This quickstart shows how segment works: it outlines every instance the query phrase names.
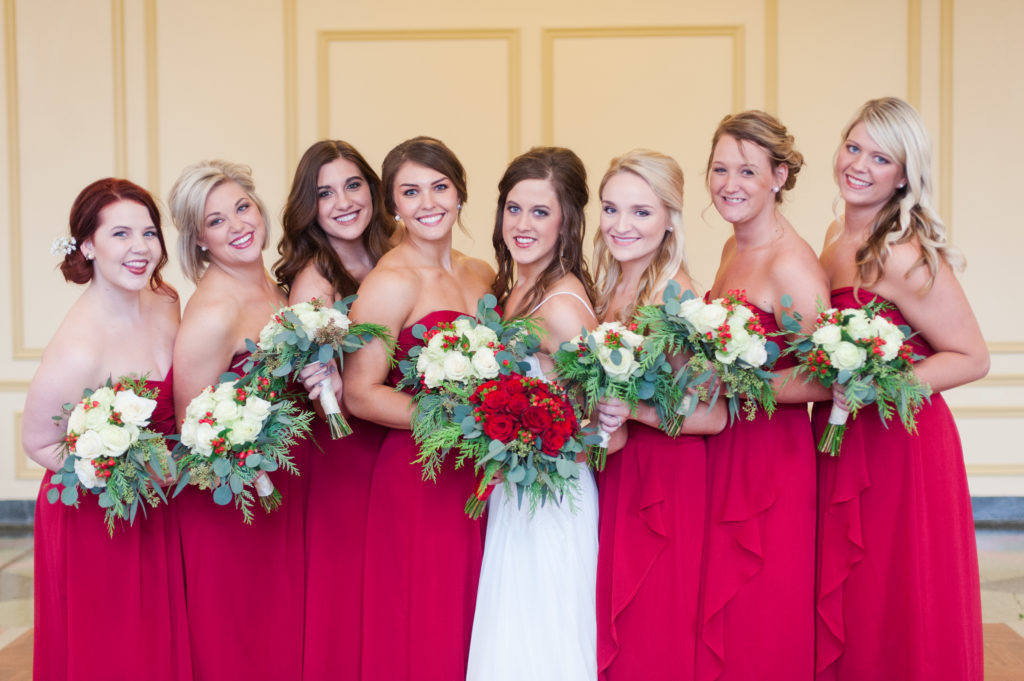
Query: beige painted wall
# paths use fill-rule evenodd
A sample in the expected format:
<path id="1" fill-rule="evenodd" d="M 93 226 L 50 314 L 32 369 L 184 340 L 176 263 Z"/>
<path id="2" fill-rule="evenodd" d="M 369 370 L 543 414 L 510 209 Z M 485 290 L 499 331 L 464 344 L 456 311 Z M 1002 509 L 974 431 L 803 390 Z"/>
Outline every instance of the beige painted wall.
<path id="1" fill-rule="evenodd" d="M 518 3 L 396 0 L 383 4 L 305 0 L 3 0 L 0 129 L 6 132 L 0 171 L 0 242 L 7 245 L 9 276 L 0 280 L 0 383 L 0 499 L 33 498 L 40 475 L 19 450 L 17 426 L 24 393 L 42 350 L 77 291 L 60 279 L 48 250 L 51 239 L 65 231 L 69 207 L 79 188 L 102 175 L 126 175 L 163 197 L 182 167 L 201 158 L 222 157 L 252 164 L 262 196 L 277 216 L 298 155 L 321 136 L 346 138 L 377 165 L 392 145 L 414 134 L 438 135 L 458 153 L 469 171 L 471 197 L 464 212 L 472 237 L 457 236 L 458 247 L 488 259 L 496 183 L 508 159 L 533 144 L 552 143 L 573 147 L 585 161 L 595 185 L 611 156 L 641 145 L 675 155 L 688 177 L 686 224 L 690 265 L 699 283 L 710 284 L 728 228 L 710 206 L 701 178 L 714 125 L 726 113 L 756 106 L 776 113 L 790 127 L 808 161 L 785 212 L 816 248 L 832 215 L 831 159 L 842 124 L 862 100 L 879 95 L 901 95 L 919 107 L 934 136 L 940 209 L 970 264 L 963 279 L 993 352 L 993 371 L 985 381 L 949 393 L 964 439 L 973 493 L 983 495 L 1024 495 L 1024 460 L 1017 438 L 1024 423 L 1024 320 L 1002 311 L 1003 292 L 1024 237 L 1002 204 L 1016 195 L 1024 139 L 1014 134 L 1024 92 L 1010 85 L 1014 66 L 1024 60 L 1024 46 L 1013 31 L 1024 22 L 1024 5 L 1014 0 L 963 2 L 948 0 L 866 0 L 856 4 L 807 0 L 744 0 L 713 4 L 694 0 L 648 0 L 630 4 L 597 0 L 522 0 Z M 169 277 L 186 298 L 190 292 L 172 258 Z"/>

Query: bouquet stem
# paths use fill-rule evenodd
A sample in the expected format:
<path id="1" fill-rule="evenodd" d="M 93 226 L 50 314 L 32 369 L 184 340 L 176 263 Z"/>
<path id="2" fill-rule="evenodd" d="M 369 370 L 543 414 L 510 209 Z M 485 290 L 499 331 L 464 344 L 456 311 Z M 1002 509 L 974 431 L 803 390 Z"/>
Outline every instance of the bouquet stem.
<path id="1" fill-rule="evenodd" d="M 818 451 L 833 456 L 839 455 L 842 442 L 846 428 L 846 422 L 850 412 L 833 403 L 827 425 L 818 444 Z"/>
<path id="2" fill-rule="evenodd" d="M 696 406 L 693 402 L 693 396 L 687 393 L 682 399 L 676 409 L 674 414 L 670 415 L 667 420 L 663 423 L 663 431 L 671 437 L 675 437 L 679 435 L 683 426 L 686 417 L 692 413 Z"/>
<path id="3" fill-rule="evenodd" d="M 279 508 L 282 504 L 282 499 L 281 494 L 277 491 L 269 477 L 265 473 L 261 473 L 255 480 L 254 485 L 261 505 L 266 512 L 270 512 Z"/>
<path id="4" fill-rule="evenodd" d="M 610 433 L 599 426 L 597 434 L 601 437 L 600 443 L 591 446 L 588 456 L 588 462 L 595 471 L 602 471 L 606 465 L 607 457 L 607 449 L 610 439 Z"/>
<path id="5" fill-rule="evenodd" d="M 465 507 L 465 511 L 470 518 L 475 520 L 481 517 L 487 505 L 487 501 L 493 492 L 494 487 L 491 483 L 493 475 L 493 471 L 489 466 L 482 477 L 476 489 L 470 496 Z"/>
<path id="6" fill-rule="evenodd" d="M 332 439 L 340 439 L 353 433 L 351 428 L 342 414 L 330 381 L 330 377 L 325 377 L 319 384 L 321 389 L 319 400 L 329 427 Z"/>

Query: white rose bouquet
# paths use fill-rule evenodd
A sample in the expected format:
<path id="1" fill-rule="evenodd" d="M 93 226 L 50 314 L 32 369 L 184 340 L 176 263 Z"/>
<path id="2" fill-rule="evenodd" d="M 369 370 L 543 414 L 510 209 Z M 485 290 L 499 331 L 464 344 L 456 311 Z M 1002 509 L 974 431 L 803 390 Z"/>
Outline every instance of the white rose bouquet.
<path id="1" fill-rule="evenodd" d="M 425 345 L 413 347 L 406 358 L 397 363 L 403 375 L 395 389 L 412 388 L 415 407 L 412 418 L 412 433 L 421 450 L 417 462 L 422 464 L 424 479 L 435 480 L 448 451 L 457 445 L 465 434 L 462 419 L 455 416 L 471 410 L 470 399 L 478 386 L 501 375 L 526 373 L 528 366 L 524 359 L 535 352 L 539 346 L 538 326 L 533 320 L 522 318 L 502 321 L 495 309 L 497 302 L 493 295 L 487 294 L 478 303 L 476 317 L 460 316 L 453 322 L 440 324 L 430 329 L 421 324 L 414 326 L 412 332 Z M 461 465 L 463 458 L 456 460 L 456 466 Z"/>
<path id="2" fill-rule="evenodd" d="M 179 468 L 182 472 L 174 496 L 190 483 L 202 489 L 212 489 L 214 503 L 225 506 L 232 501 L 241 510 L 245 524 L 251 524 L 253 497 L 248 488 L 254 487 L 264 510 L 269 512 L 281 506 L 282 500 L 266 473 L 282 468 L 293 474 L 299 474 L 289 455 L 290 446 L 308 433 L 312 412 L 300 410 L 292 400 L 281 397 L 282 378 L 255 377 L 243 385 L 236 374 L 224 374 L 216 387 L 208 386 L 189 403 L 181 428 Z"/>
<path id="3" fill-rule="evenodd" d="M 713 404 L 724 392 L 731 421 L 737 417 L 742 406 L 748 420 L 753 419 L 759 406 L 771 416 L 775 408 L 775 394 L 771 384 L 773 376 L 769 369 L 780 354 L 778 345 L 768 339 L 757 315 L 748 303 L 745 290 L 730 290 L 725 297 L 706 302 L 698 298 L 689 290 L 683 292 L 677 282 L 671 280 L 663 293 L 663 305 L 640 307 L 636 320 L 648 330 L 648 337 L 653 349 L 671 354 L 684 354 L 687 358 L 686 364 L 676 373 L 676 381 L 685 396 L 665 423 L 665 430 L 671 434 L 678 433 L 683 421 L 696 408 L 696 402 L 685 392 L 693 389 L 700 398 Z"/>
<path id="4" fill-rule="evenodd" d="M 326 363 L 336 357 L 339 370 L 343 369 L 344 354 L 357 350 L 374 338 L 382 340 L 387 348 L 390 358 L 394 350 L 394 339 L 383 325 L 366 323 L 352 325 L 347 312 L 357 296 L 350 296 L 329 306 L 316 299 L 280 309 L 260 332 L 258 344 L 247 338 L 246 345 L 251 354 L 244 364 L 243 371 L 248 374 L 276 377 L 296 377 L 303 367 L 312 362 Z M 330 384 L 330 380 L 327 376 L 321 383 L 320 402 L 333 439 L 344 437 L 352 432 L 342 413 Z"/>
<path id="5" fill-rule="evenodd" d="M 839 454 L 849 414 L 855 415 L 864 404 L 875 403 L 884 424 L 896 412 L 908 432 L 916 432 L 916 413 L 930 396 L 932 390 L 917 378 L 912 364 L 920 358 L 905 341 L 911 336 L 910 328 L 895 325 L 879 313 L 892 306 L 885 302 L 876 301 L 859 308 L 835 309 L 820 309 L 814 328 L 810 333 L 800 332 L 799 317 L 787 321 L 787 328 L 795 335 L 786 352 L 798 354 L 802 359 L 797 371 L 808 373 L 807 380 L 814 378 L 827 388 L 837 383 L 845 387 L 845 396 L 851 411 L 834 404 L 826 428 L 818 444 L 818 451 L 834 456 Z"/>
<path id="6" fill-rule="evenodd" d="M 162 499 L 166 504 L 167 498 L 155 476 L 172 477 L 176 476 L 176 467 L 162 434 L 147 428 L 156 405 L 157 390 L 147 386 L 145 378 L 125 376 L 96 390 L 87 389 L 79 403 L 63 405 L 64 414 L 53 417 L 59 422 L 67 418 L 67 430 L 61 449 L 63 468 L 52 476 L 51 482 L 64 488 L 52 487 L 47 493 L 47 501 L 78 507 L 79 487 L 98 496 L 98 504 L 106 510 L 104 517 L 109 534 L 113 536 L 115 521 L 121 519 L 133 524 L 140 505 L 145 516 L 145 503 L 155 507 Z"/>
<path id="7" fill-rule="evenodd" d="M 579 336 L 562 344 L 553 357 L 559 381 L 570 394 L 579 398 L 586 413 L 591 413 L 602 396 L 621 399 L 634 413 L 641 400 L 654 406 L 663 422 L 681 401 L 682 393 L 673 378 L 673 371 L 662 352 L 653 350 L 639 330 L 636 323 L 607 322 L 600 325 L 592 332 L 582 331 Z M 606 463 L 608 434 L 599 429 L 599 439 L 590 452 L 592 466 L 601 471 Z"/>

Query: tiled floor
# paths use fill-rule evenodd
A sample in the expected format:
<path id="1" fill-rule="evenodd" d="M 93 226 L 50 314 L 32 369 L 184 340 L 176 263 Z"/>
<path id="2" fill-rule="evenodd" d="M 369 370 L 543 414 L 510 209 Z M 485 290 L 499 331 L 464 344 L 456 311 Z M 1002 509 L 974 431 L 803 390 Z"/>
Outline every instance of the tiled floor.
<path id="1" fill-rule="evenodd" d="M 977 534 L 978 551 L 981 571 L 983 619 L 985 623 L 986 681 L 1024 681 L 1024 531 L 979 530 Z M 31 632 L 33 612 L 32 575 L 32 537 L 0 537 L 0 678 L 12 681 L 28 681 L 31 677 Z"/>

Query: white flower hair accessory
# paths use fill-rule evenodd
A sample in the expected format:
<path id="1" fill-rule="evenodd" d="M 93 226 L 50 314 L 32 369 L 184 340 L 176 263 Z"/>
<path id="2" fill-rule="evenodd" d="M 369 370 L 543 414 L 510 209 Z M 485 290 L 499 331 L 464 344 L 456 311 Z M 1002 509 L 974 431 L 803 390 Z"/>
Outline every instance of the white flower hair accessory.
<path id="1" fill-rule="evenodd" d="M 52 243 L 50 249 L 51 255 L 58 256 L 65 256 L 74 252 L 77 247 L 77 243 L 75 237 L 62 236 L 55 239 Z"/>

